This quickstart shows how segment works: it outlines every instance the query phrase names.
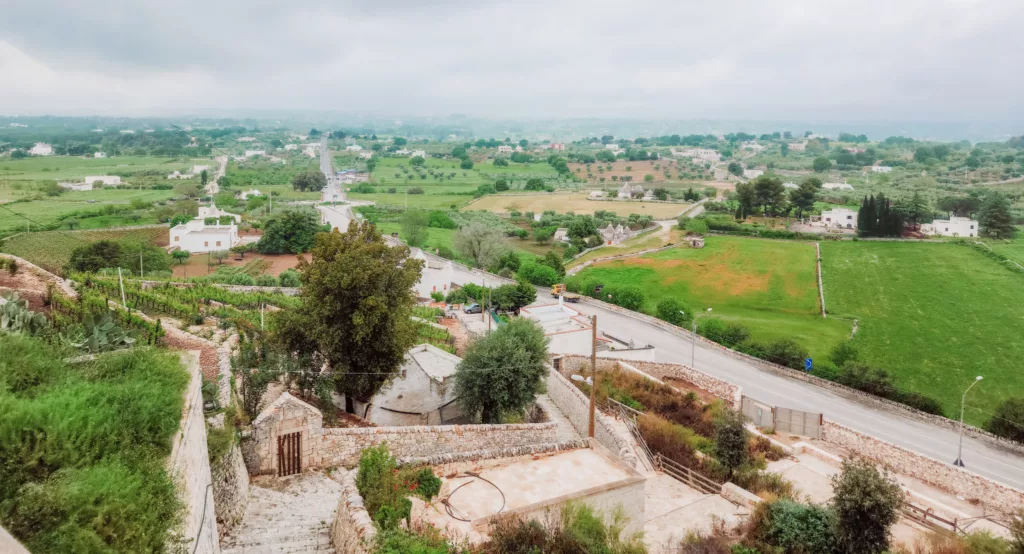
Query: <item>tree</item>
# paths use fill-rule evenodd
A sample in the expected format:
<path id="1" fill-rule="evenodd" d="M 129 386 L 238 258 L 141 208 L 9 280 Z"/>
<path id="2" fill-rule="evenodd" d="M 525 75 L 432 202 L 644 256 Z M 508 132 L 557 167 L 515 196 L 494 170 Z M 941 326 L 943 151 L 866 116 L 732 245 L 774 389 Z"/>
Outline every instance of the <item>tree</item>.
<path id="1" fill-rule="evenodd" d="M 543 258 L 538 260 L 538 263 L 545 265 L 554 269 L 560 278 L 565 276 L 566 270 L 561 256 L 560 256 L 552 250 L 549 250 Z"/>
<path id="2" fill-rule="evenodd" d="M 790 149 L 789 144 L 787 143 L 782 143 L 780 147 L 780 153 L 782 157 L 787 157 L 789 153 Z"/>
<path id="3" fill-rule="evenodd" d="M 990 420 L 985 424 L 985 429 L 999 436 L 1024 443 L 1024 397 L 1005 399 L 995 410 Z"/>
<path id="4" fill-rule="evenodd" d="M 186 250 L 178 249 L 171 252 L 172 259 L 179 265 L 183 265 L 187 262 L 192 253 Z"/>
<path id="5" fill-rule="evenodd" d="M 492 264 L 507 250 L 502 230 L 497 227 L 486 225 L 480 222 L 473 222 L 458 231 L 454 238 L 454 248 L 464 256 L 472 261 L 476 267 L 488 267 Z"/>
<path id="6" fill-rule="evenodd" d="M 308 210 L 286 210 L 266 222 L 264 226 L 264 233 L 257 245 L 259 252 L 265 254 L 279 254 L 286 253 L 297 254 L 309 251 L 313 247 L 315 235 L 322 230 L 315 212 Z"/>
<path id="7" fill-rule="evenodd" d="M 889 548 L 891 526 L 896 523 L 905 499 L 903 489 L 886 473 L 881 473 L 869 460 L 843 460 L 841 473 L 832 477 L 833 492 L 832 507 L 838 519 L 837 533 L 840 545 L 845 552 L 852 554 L 873 554 L 885 551 Z"/>
<path id="8" fill-rule="evenodd" d="M 229 256 L 229 252 L 226 250 L 218 250 L 212 252 L 212 256 L 219 264 L 223 264 L 223 261 Z"/>
<path id="9" fill-rule="evenodd" d="M 658 318 L 677 326 L 684 327 L 688 327 L 691 321 L 691 316 L 689 310 L 682 305 L 679 301 L 674 298 L 669 298 L 659 302 L 656 308 L 656 314 Z"/>
<path id="10" fill-rule="evenodd" d="M 95 272 L 105 268 L 116 267 L 121 258 L 122 248 L 118 242 L 107 240 L 101 240 L 87 245 L 76 247 L 72 252 L 68 264 L 68 268 L 74 271 L 87 272 Z"/>
<path id="11" fill-rule="evenodd" d="M 518 278 L 526 281 L 534 285 L 549 287 L 557 283 L 560 278 L 558 272 L 553 268 L 549 266 L 530 261 L 522 264 L 516 274 Z"/>
<path id="12" fill-rule="evenodd" d="M 573 218 L 573 220 L 569 223 L 567 233 L 570 238 L 579 239 L 584 239 L 590 236 L 598 234 L 595 220 L 591 216 L 585 215 L 581 215 Z"/>
<path id="13" fill-rule="evenodd" d="M 401 224 L 402 236 L 410 246 L 422 246 L 427 238 L 427 228 L 430 222 L 430 217 L 425 211 L 418 209 L 412 209 L 407 211 L 402 215 Z"/>
<path id="14" fill-rule="evenodd" d="M 498 178 L 495 183 L 494 186 L 495 191 L 500 192 L 509 190 L 509 186 L 505 178 Z"/>
<path id="15" fill-rule="evenodd" d="M 309 132 L 306 134 L 311 138 L 315 138 L 320 137 L 321 133 L 321 131 L 315 128 L 311 128 Z"/>
<path id="16" fill-rule="evenodd" d="M 785 190 L 781 178 L 771 174 L 765 174 L 758 177 L 753 181 L 756 200 L 759 205 L 764 209 L 765 213 L 770 213 L 774 215 L 776 211 L 781 208 L 785 200 Z"/>
<path id="17" fill-rule="evenodd" d="M 474 417 L 479 416 L 483 424 L 499 424 L 505 416 L 518 416 L 534 403 L 537 395 L 543 390 L 542 379 L 547 371 L 548 340 L 540 326 L 528 319 L 517 318 L 489 334 L 470 343 L 455 375 L 455 391 L 464 413 Z"/>
<path id="18" fill-rule="evenodd" d="M 832 168 L 832 161 L 827 158 L 823 156 L 818 156 L 820 157 L 815 158 L 812 165 L 814 172 L 826 172 Z"/>
<path id="19" fill-rule="evenodd" d="M 409 258 L 409 247 L 389 247 L 372 223 L 352 221 L 346 233 L 334 232 L 317 234 L 309 261 L 302 259 L 298 267 L 302 288 L 299 307 L 275 313 L 274 339 L 288 351 L 317 355 L 324 360 L 334 378 L 337 391 L 346 396 L 348 411 L 353 408 L 351 399 L 368 400 L 398 372 L 407 351 L 417 341 L 417 327 L 411 316 L 416 300 L 411 289 L 421 278 L 423 261 Z"/>
<path id="20" fill-rule="evenodd" d="M 810 184 L 816 191 L 822 189 L 823 183 L 821 179 L 815 176 L 811 176 L 803 180 L 800 184 Z"/>
<path id="21" fill-rule="evenodd" d="M 980 210 L 978 217 L 981 235 L 992 238 L 1001 239 L 1013 238 L 1015 233 L 1009 200 L 1002 194 L 993 192 L 988 194 Z"/>
<path id="22" fill-rule="evenodd" d="M 461 161 L 460 166 L 461 169 L 466 170 L 472 169 L 474 165 L 472 160 L 468 158 L 466 158 Z"/>
<path id="23" fill-rule="evenodd" d="M 503 157 L 498 157 L 493 161 L 493 165 L 496 167 L 506 167 L 510 164 L 509 163 L 507 159 Z"/>
<path id="24" fill-rule="evenodd" d="M 201 171 L 200 176 L 201 183 L 204 187 L 208 184 L 209 180 L 209 176 L 208 171 L 205 169 Z"/>
<path id="25" fill-rule="evenodd" d="M 900 202 L 897 207 L 906 223 L 916 229 L 921 222 L 926 219 L 930 219 L 931 210 L 924 198 L 916 190 L 909 200 Z"/>
<path id="26" fill-rule="evenodd" d="M 804 212 L 812 209 L 816 200 L 816 194 L 817 190 L 812 183 L 805 181 L 798 188 L 790 191 L 790 202 L 797 208 L 797 217 L 802 218 Z"/>
<path id="27" fill-rule="evenodd" d="M 424 166 L 426 162 L 424 158 L 420 156 L 415 156 L 410 159 L 409 165 L 415 167 L 420 167 Z"/>
<path id="28" fill-rule="evenodd" d="M 395 137 L 393 140 L 393 144 L 396 146 L 405 146 L 407 143 L 407 139 L 406 139 L 402 137 Z"/>
<path id="29" fill-rule="evenodd" d="M 292 180 L 293 190 L 316 192 L 322 190 L 327 184 L 326 176 L 321 171 L 308 171 L 295 175 Z"/>
<path id="30" fill-rule="evenodd" d="M 754 185 L 750 182 L 738 183 L 735 188 L 737 200 L 742 211 L 742 215 L 744 218 L 753 213 L 756 200 L 756 194 Z"/>
<path id="31" fill-rule="evenodd" d="M 735 176 L 742 176 L 744 169 L 742 165 L 737 161 L 733 161 L 728 164 L 727 168 L 729 173 Z"/>
<path id="32" fill-rule="evenodd" d="M 535 177 L 527 180 L 523 190 L 533 191 L 536 190 L 544 190 L 544 181 L 540 178 Z"/>
<path id="33" fill-rule="evenodd" d="M 653 192 L 655 198 L 659 200 L 669 200 L 669 194 L 668 189 L 664 188 L 655 188 Z"/>
<path id="34" fill-rule="evenodd" d="M 738 410 L 724 409 L 715 423 L 715 458 L 728 469 L 730 478 L 735 469 L 747 462 L 748 452 L 748 434 L 745 427 L 745 418 Z"/>

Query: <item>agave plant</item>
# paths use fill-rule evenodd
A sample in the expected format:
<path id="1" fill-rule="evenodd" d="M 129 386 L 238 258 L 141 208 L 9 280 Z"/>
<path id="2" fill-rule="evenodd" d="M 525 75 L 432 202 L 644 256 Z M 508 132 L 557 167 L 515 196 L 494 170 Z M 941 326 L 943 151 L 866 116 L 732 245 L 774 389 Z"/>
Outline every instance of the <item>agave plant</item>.
<path id="1" fill-rule="evenodd" d="M 75 347 L 91 353 L 95 353 L 119 349 L 129 348 L 134 345 L 137 339 L 132 332 L 124 330 L 113 322 L 110 312 L 101 315 L 89 314 L 85 316 L 81 325 L 70 326 L 62 337 L 67 343 Z"/>
<path id="2" fill-rule="evenodd" d="M 0 296 L 0 333 L 7 333 L 11 334 L 18 333 L 37 334 L 48 327 L 49 323 L 45 315 L 28 310 L 28 301 L 20 298 L 17 292 L 11 292 Z"/>

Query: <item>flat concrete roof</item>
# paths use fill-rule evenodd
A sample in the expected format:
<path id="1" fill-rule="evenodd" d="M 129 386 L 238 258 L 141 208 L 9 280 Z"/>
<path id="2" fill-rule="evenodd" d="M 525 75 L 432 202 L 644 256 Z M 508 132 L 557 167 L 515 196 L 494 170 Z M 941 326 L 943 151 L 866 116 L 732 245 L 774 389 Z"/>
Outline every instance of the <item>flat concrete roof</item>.
<path id="1" fill-rule="evenodd" d="M 414 499 L 413 517 L 430 523 L 440 529 L 452 531 L 473 541 L 482 539 L 486 530 L 477 528 L 483 518 L 531 507 L 564 502 L 575 496 L 584 496 L 631 479 L 644 479 L 637 474 L 626 469 L 604 454 L 592 449 L 585 448 L 561 452 L 539 458 L 510 458 L 508 463 L 498 463 L 482 469 L 470 469 L 495 485 L 461 471 L 458 475 L 441 476 L 442 486 L 436 501 L 430 506 Z M 449 516 L 440 499 L 449 500 L 454 515 L 471 521 L 463 521 Z"/>

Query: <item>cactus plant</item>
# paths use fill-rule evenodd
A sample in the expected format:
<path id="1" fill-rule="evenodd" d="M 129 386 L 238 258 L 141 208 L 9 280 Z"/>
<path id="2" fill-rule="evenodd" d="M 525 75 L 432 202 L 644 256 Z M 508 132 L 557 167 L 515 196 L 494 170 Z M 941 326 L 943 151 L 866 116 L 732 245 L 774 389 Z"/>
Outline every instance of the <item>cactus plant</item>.
<path id="1" fill-rule="evenodd" d="M 0 333 L 25 333 L 34 335 L 46 329 L 50 324 L 44 315 L 29 310 L 27 301 L 20 298 L 17 292 L 11 292 L 0 296 Z"/>
<path id="2" fill-rule="evenodd" d="M 126 348 L 130 348 L 137 340 L 133 333 L 124 330 L 114 323 L 110 312 L 101 315 L 87 314 L 84 318 L 82 324 L 69 327 L 62 337 L 68 344 L 88 352 L 93 353 Z"/>

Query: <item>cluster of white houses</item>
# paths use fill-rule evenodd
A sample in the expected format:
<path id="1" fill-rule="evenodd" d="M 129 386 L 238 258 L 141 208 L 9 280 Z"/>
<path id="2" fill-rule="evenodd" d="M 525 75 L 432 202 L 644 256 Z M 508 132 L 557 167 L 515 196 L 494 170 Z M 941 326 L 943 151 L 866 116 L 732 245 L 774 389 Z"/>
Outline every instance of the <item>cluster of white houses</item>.
<path id="1" fill-rule="evenodd" d="M 197 217 L 170 229 L 169 248 L 183 250 L 193 253 L 202 253 L 226 250 L 239 243 L 238 229 L 237 224 L 241 221 L 241 216 L 218 209 L 214 204 L 208 207 L 203 206 L 199 208 Z M 209 224 L 205 222 L 209 218 L 215 218 L 218 222 Z M 225 224 L 221 222 L 227 217 L 233 222 Z"/>
<path id="2" fill-rule="evenodd" d="M 979 237 L 979 221 L 970 218 L 953 216 L 949 219 L 937 219 L 930 223 L 922 224 L 920 230 L 922 234 L 936 236 L 961 237 Z M 857 229 L 858 210 L 840 207 L 823 210 L 819 219 L 812 218 L 812 222 L 818 223 L 824 227 L 834 229 Z"/>

